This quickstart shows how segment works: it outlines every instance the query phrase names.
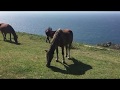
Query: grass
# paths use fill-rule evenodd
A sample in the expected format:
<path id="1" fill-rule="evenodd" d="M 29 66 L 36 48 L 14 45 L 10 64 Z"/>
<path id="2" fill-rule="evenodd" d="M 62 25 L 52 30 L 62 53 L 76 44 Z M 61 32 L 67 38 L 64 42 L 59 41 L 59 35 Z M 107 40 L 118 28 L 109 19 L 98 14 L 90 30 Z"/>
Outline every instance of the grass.
<path id="1" fill-rule="evenodd" d="M 60 62 L 56 62 L 55 60 L 56 56 L 56 52 L 53 59 L 51 63 L 51 68 L 47 68 L 46 65 L 46 56 L 45 58 L 46 53 L 45 50 L 49 48 L 50 44 L 45 42 L 45 36 L 30 34 L 22 32 L 17 32 L 19 45 L 17 45 L 13 43 L 3 41 L 3 38 L 1 33 L 0 36 L 0 78 L 3 79 L 119 79 L 120 77 L 120 50 L 116 50 L 98 47 L 96 46 L 91 46 L 82 44 L 75 42 L 73 42 L 71 52 L 71 59 L 69 60 L 66 59 L 66 63 L 68 64 L 63 64 L 61 63 L 62 59 L 61 50 L 59 47 L 59 52 Z M 9 36 L 7 33 L 7 38 L 9 38 Z"/>

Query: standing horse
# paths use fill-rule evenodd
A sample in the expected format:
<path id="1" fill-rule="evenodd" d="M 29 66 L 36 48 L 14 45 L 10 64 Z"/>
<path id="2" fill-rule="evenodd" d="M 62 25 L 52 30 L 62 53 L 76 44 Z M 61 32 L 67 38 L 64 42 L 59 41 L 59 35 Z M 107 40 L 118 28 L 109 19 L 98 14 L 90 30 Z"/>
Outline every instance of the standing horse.
<path id="1" fill-rule="evenodd" d="M 47 37 L 46 38 L 46 42 L 49 42 L 50 44 L 50 38 L 53 38 L 53 36 L 56 31 L 52 31 L 52 28 L 51 27 L 47 27 L 49 28 L 45 30 L 45 33 Z"/>
<path id="2" fill-rule="evenodd" d="M 71 30 L 67 29 L 61 30 L 62 29 L 58 30 L 57 30 L 54 35 L 49 49 L 48 52 L 46 49 L 47 55 L 46 53 L 47 62 L 46 66 L 49 67 L 50 66 L 50 62 L 51 62 L 53 58 L 54 52 L 56 50 L 57 57 L 56 61 L 58 62 L 58 46 L 60 46 L 62 50 L 62 55 L 63 59 L 62 63 L 65 63 L 64 52 L 64 45 L 66 48 L 66 58 L 67 56 L 69 60 L 70 56 L 70 49 L 73 39 L 73 32 Z"/>
<path id="3" fill-rule="evenodd" d="M 18 43 L 17 39 L 18 37 L 15 32 L 11 25 L 3 23 L 0 23 L 0 30 L 3 36 L 3 39 L 5 42 L 6 38 L 6 34 L 9 33 L 10 35 L 10 41 L 12 41 L 11 38 L 11 33 L 13 35 L 15 43 Z"/>

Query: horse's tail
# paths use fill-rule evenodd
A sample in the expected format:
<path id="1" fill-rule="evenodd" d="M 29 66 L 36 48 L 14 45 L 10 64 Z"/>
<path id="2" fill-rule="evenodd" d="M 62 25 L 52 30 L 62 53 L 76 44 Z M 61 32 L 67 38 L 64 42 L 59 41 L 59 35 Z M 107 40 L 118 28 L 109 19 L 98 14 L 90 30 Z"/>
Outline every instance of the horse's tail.
<path id="1" fill-rule="evenodd" d="M 70 32 L 70 39 L 69 46 L 69 50 L 72 46 L 73 38 L 73 34 L 72 30 L 68 31 Z"/>
<path id="2" fill-rule="evenodd" d="M 71 37 L 70 35 L 71 41 L 72 44 L 73 40 L 73 33 L 71 29 L 70 32 Z"/>

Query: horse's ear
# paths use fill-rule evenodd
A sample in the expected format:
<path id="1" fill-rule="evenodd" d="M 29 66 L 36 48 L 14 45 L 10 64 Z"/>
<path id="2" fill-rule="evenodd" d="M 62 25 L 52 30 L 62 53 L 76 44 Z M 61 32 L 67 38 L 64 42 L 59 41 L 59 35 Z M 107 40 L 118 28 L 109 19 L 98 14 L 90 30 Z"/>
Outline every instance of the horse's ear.
<path id="1" fill-rule="evenodd" d="M 47 52 L 48 52 L 48 50 L 44 50 Z"/>

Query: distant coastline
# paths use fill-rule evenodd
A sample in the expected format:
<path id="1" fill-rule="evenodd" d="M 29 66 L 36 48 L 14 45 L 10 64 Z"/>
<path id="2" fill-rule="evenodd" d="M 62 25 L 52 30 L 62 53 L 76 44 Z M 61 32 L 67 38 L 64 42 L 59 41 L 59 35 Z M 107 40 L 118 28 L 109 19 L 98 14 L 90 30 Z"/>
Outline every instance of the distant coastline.
<path id="1" fill-rule="evenodd" d="M 28 12 L 21 12 L 19 13 L 17 12 L 13 14 L 9 12 L 9 14 L 2 14 L 2 11 L 0 14 L 0 22 L 3 22 L 11 24 L 16 31 L 25 32 L 33 34 L 41 35 L 45 35 L 45 29 L 49 27 L 49 26 L 52 27 L 53 30 L 55 30 L 59 28 L 63 29 L 66 28 L 73 30 L 74 36 L 74 41 L 87 44 L 94 45 L 98 44 L 99 43 L 111 42 L 117 44 L 119 44 L 120 42 L 120 24 L 119 26 L 120 20 L 120 12 L 107 12 L 109 13 L 103 12 L 81 12 L 65 13 L 60 13 L 56 12 L 52 13 L 48 12 L 47 13 L 41 12 L 43 13 L 35 12 L 37 13 L 32 12 L 26 13 Z"/>

